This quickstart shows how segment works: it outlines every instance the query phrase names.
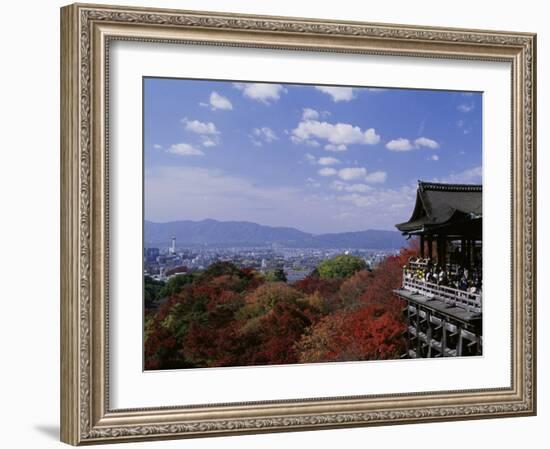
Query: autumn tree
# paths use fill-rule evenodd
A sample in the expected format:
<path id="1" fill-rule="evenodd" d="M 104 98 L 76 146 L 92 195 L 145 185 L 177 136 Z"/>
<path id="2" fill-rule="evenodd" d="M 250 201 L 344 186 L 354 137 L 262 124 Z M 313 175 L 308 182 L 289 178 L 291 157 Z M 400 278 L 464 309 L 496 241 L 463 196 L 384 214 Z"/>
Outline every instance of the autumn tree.
<path id="1" fill-rule="evenodd" d="M 293 345 L 316 318 L 318 311 L 308 303 L 302 301 L 302 293 L 288 285 L 281 282 L 264 284 L 246 297 L 246 305 L 238 312 L 237 317 L 241 322 L 238 335 L 241 346 L 236 356 L 239 364 L 244 365 L 296 363 L 297 354 Z"/>
<path id="2" fill-rule="evenodd" d="M 245 304 L 243 295 L 250 289 L 255 290 L 263 281 L 258 274 L 250 270 L 241 270 L 231 264 L 216 264 L 199 275 L 193 277 L 190 283 L 185 283 L 180 290 L 172 294 L 152 318 L 148 318 L 145 334 L 145 357 L 147 369 L 158 369 L 200 366 L 215 366 L 220 363 L 220 353 L 229 351 L 222 343 L 232 340 L 225 337 L 230 335 L 235 324 L 235 313 Z"/>
<path id="3" fill-rule="evenodd" d="M 337 312 L 324 318 L 307 332 L 297 344 L 295 349 L 298 353 L 298 361 L 302 363 L 340 361 L 377 360 L 398 358 L 404 349 L 404 340 L 402 336 L 405 326 L 401 317 L 398 313 L 381 305 L 368 305 L 357 309 Z"/>
<path id="4" fill-rule="evenodd" d="M 375 282 L 375 274 L 368 270 L 359 270 L 350 277 L 343 281 L 338 292 L 338 296 L 342 306 L 346 308 L 352 308 L 361 304 L 360 298 L 369 290 L 373 282 Z"/>

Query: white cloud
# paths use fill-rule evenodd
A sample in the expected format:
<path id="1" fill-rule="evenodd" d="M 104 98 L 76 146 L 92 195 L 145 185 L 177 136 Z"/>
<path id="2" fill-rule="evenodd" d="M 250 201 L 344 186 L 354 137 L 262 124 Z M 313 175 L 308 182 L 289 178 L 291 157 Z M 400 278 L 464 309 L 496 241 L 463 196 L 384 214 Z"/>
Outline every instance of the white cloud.
<path id="1" fill-rule="evenodd" d="M 306 185 L 309 187 L 317 188 L 321 187 L 321 183 L 320 183 L 316 180 L 310 177 L 306 179 Z"/>
<path id="2" fill-rule="evenodd" d="M 233 83 L 233 87 L 242 91 L 245 97 L 267 104 L 277 101 L 282 93 L 286 92 L 286 90 L 283 86 L 279 84 L 257 83 Z"/>
<path id="3" fill-rule="evenodd" d="M 153 147 L 153 148 L 157 150 L 161 150 L 163 148 L 162 145 L 158 144 L 154 144 Z"/>
<path id="4" fill-rule="evenodd" d="M 318 141 L 310 139 L 303 140 L 291 134 L 290 139 L 294 144 L 300 145 L 298 144 L 303 144 L 310 147 L 314 147 L 315 148 L 320 146 L 320 144 Z"/>
<path id="5" fill-rule="evenodd" d="M 327 177 L 336 175 L 338 173 L 336 169 L 328 167 L 327 167 L 320 169 L 318 172 L 319 175 Z"/>
<path id="6" fill-rule="evenodd" d="M 439 161 L 439 156 L 435 154 L 431 155 L 428 159 L 428 160 L 435 161 Z"/>
<path id="7" fill-rule="evenodd" d="M 400 152 L 407 151 L 414 149 L 414 145 L 407 139 L 403 138 L 399 138 L 390 141 L 386 144 L 386 148 L 392 151 L 396 151 Z"/>
<path id="8" fill-rule="evenodd" d="M 220 139 L 216 136 L 201 136 L 201 144 L 205 147 L 212 147 L 216 146 L 220 143 Z"/>
<path id="9" fill-rule="evenodd" d="M 383 171 L 375 171 L 377 172 L 370 173 L 366 175 L 365 180 L 366 182 L 373 183 L 383 183 L 386 181 L 387 177 L 387 173 Z"/>
<path id="10" fill-rule="evenodd" d="M 309 153 L 306 153 L 304 156 L 305 160 L 311 164 L 316 164 L 317 161 L 315 156 Z"/>
<path id="11" fill-rule="evenodd" d="M 336 180 L 331 183 L 330 187 L 335 190 L 339 191 L 354 192 L 364 193 L 373 190 L 373 187 L 366 184 L 359 183 L 353 184 L 349 184 L 342 181 Z"/>
<path id="12" fill-rule="evenodd" d="M 404 138 L 400 138 L 389 141 L 386 145 L 386 148 L 391 151 L 401 152 L 410 151 L 414 149 L 418 149 L 424 147 L 431 149 L 436 149 L 440 147 L 439 143 L 432 139 L 424 137 L 418 137 L 413 143 L 408 139 Z"/>
<path id="13" fill-rule="evenodd" d="M 219 94 L 215 91 L 213 91 L 210 96 L 209 100 L 212 110 L 218 110 L 216 109 L 225 110 L 232 110 L 233 108 L 232 104 L 229 99 Z"/>
<path id="14" fill-rule="evenodd" d="M 339 159 L 332 157 L 321 157 L 320 159 L 319 157 L 318 164 L 320 165 L 327 166 L 332 165 L 336 165 L 341 163 Z"/>
<path id="15" fill-rule="evenodd" d="M 318 147 L 320 146 L 319 142 L 318 142 L 314 140 L 306 140 L 305 142 L 304 140 L 305 145 L 312 147 Z"/>
<path id="16" fill-rule="evenodd" d="M 322 122 L 315 120 L 308 120 L 300 122 L 296 128 L 292 132 L 292 141 L 295 143 L 306 142 L 315 138 L 329 141 L 325 148 L 327 151 L 346 151 L 346 145 L 353 144 L 359 144 L 374 145 L 379 142 L 380 137 L 372 127 L 364 131 L 360 127 L 345 123 L 339 123 L 333 124 L 326 122 Z"/>
<path id="17" fill-rule="evenodd" d="M 352 167 L 348 168 L 343 168 L 338 171 L 338 176 L 342 179 L 348 181 L 348 180 L 363 179 L 367 176 L 367 172 L 366 168 L 362 167 Z"/>
<path id="18" fill-rule="evenodd" d="M 302 119 L 303 120 L 315 120 L 319 118 L 319 112 L 313 109 L 309 108 L 303 108 Z"/>
<path id="19" fill-rule="evenodd" d="M 345 151 L 347 150 L 347 146 L 343 144 L 338 145 L 330 144 L 326 144 L 323 148 L 327 151 L 340 152 Z"/>
<path id="20" fill-rule="evenodd" d="M 180 121 L 185 125 L 185 129 L 188 131 L 199 134 L 214 135 L 220 134 L 216 127 L 214 123 L 210 122 L 201 122 L 197 120 L 191 120 L 184 118 Z"/>
<path id="21" fill-rule="evenodd" d="M 354 206 L 362 208 L 372 206 L 376 204 L 376 198 L 370 196 L 362 195 L 356 193 L 352 193 L 352 194 L 340 196 L 338 199 L 340 201 L 352 203 Z"/>
<path id="22" fill-rule="evenodd" d="M 352 88 L 348 87 L 339 87 L 319 86 L 315 86 L 315 90 L 316 89 L 322 92 L 331 96 L 334 102 L 347 101 L 351 101 L 354 97 L 354 92 Z"/>
<path id="23" fill-rule="evenodd" d="M 457 108 L 458 111 L 465 113 L 467 113 L 473 110 L 474 108 L 474 107 L 473 103 L 461 103 Z"/>
<path id="24" fill-rule="evenodd" d="M 262 127 L 260 128 L 254 128 L 252 132 L 253 136 L 268 143 L 270 143 L 278 139 L 278 138 L 275 133 L 271 128 L 267 127 Z"/>
<path id="25" fill-rule="evenodd" d="M 392 226 L 396 223 L 404 221 L 409 218 L 416 196 L 416 185 L 406 185 L 399 188 L 391 189 L 372 188 L 366 191 L 366 195 L 359 192 L 346 195 L 338 196 L 337 200 L 343 203 L 347 203 L 365 210 L 358 215 L 364 219 L 370 216 L 371 213 L 376 215 L 375 220 L 380 223 L 384 222 L 391 223 L 391 228 L 396 229 Z"/>
<path id="26" fill-rule="evenodd" d="M 439 143 L 434 140 L 424 137 L 420 137 L 415 140 L 415 143 L 416 147 L 426 147 L 431 149 L 435 149 L 439 148 Z"/>
<path id="27" fill-rule="evenodd" d="M 383 171 L 377 171 L 369 174 L 365 167 L 346 167 L 348 168 L 343 168 L 337 171 L 330 171 L 331 175 L 337 174 L 339 178 L 345 181 L 361 181 L 364 183 L 384 183 L 387 177 L 387 173 Z M 346 184 L 341 181 L 335 181 L 331 186 L 334 190 L 357 191 L 365 191 L 361 185 L 362 184 L 355 184 L 355 187 L 351 188 L 349 184 Z"/>
<path id="28" fill-rule="evenodd" d="M 476 166 L 458 173 L 452 173 L 446 177 L 440 178 L 436 178 L 432 181 L 436 182 L 464 184 L 481 184 L 482 180 L 483 171 L 481 166 Z"/>
<path id="29" fill-rule="evenodd" d="M 200 156 L 204 155 L 204 152 L 196 148 L 189 144 L 185 143 L 179 143 L 177 144 L 173 144 L 166 150 L 170 153 L 182 156 Z"/>

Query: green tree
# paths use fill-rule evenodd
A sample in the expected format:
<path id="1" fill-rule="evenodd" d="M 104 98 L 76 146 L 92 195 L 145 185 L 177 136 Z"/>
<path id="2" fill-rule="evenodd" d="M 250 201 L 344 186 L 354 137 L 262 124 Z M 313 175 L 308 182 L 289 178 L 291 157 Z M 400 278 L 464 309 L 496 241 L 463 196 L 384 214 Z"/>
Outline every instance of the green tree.
<path id="1" fill-rule="evenodd" d="M 170 278 L 159 292 L 158 297 L 163 298 L 169 297 L 181 291 L 185 285 L 193 283 L 194 278 L 192 274 L 180 274 Z"/>
<path id="2" fill-rule="evenodd" d="M 321 279 L 340 278 L 345 278 L 351 276 L 356 272 L 367 268 L 365 261 L 362 258 L 346 254 L 338 255 L 330 259 L 324 261 L 319 264 L 318 269 L 319 275 Z"/>
<path id="3" fill-rule="evenodd" d="M 144 297 L 145 305 L 147 308 L 151 307 L 154 303 L 156 301 L 160 298 L 159 294 L 165 285 L 164 282 L 155 280 L 149 276 L 144 276 Z"/>
<path id="4" fill-rule="evenodd" d="M 279 268 L 275 268 L 277 269 L 270 270 L 265 273 L 265 277 L 267 281 L 276 282 L 287 282 L 287 278 L 285 273 L 283 269 Z"/>

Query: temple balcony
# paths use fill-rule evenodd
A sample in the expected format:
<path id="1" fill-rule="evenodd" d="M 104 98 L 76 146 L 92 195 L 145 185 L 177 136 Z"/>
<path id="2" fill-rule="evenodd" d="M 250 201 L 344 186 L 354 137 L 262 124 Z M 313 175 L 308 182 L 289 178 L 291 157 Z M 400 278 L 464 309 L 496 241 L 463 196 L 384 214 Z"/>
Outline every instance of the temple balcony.
<path id="1" fill-rule="evenodd" d="M 467 311 L 472 313 L 477 314 L 482 312 L 482 295 L 477 293 L 472 293 L 450 287 L 428 282 L 403 275 L 402 289 L 410 292 L 414 294 L 425 296 L 428 301 L 439 301 L 450 307 L 455 307 L 462 308 Z"/>

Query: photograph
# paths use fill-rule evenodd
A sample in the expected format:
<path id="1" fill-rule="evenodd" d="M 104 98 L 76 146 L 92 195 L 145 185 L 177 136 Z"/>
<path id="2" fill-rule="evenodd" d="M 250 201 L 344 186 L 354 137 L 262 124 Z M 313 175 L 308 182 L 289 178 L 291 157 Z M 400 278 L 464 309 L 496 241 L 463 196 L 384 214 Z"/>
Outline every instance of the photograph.
<path id="1" fill-rule="evenodd" d="M 59 323 L 59 357 L 48 356 L 59 369 L 60 440 L 68 444 L 81 445 L 263 434 L 279 448 L 286 434 L 364 427 L 369 442 L 387 444 L 387 431 L 404 443 L 425 440 L 426 423 L 449 444 L 463 445 L 463 438 L 448 439 L 450 426 L 490 445 L 495 432 L 482 432 L 482 419 L 523 417 L 526 424 L 537 412 L 537 299 L 537 174 L 545 171 L 537 166 L 537 33 L 543 26 L 523 10 L 506 8 L 513 22 L 494 14 L 493 4 L 449 12 L 414 8 L 409 3 L 364 12 L 356 5 L 308 5 L 223 7 L 222 12 L 192 1 L 183 11 L 176 4 L 126 6 L 74 4 L 61 7 L 55 43 L 59 61 L 59 112 L 37 126 L 59 132 L 59 168 L 40 165 L 40 170 L 59 175 L 58 183 L 29 184 L 32 198 L 20 204 L 46 205 L 35 196 L 55 184 L 59 225 L 59 308 L 52 308 Z M 21 168 L 29 168 L 25 150 L 7 152 L 21 155 Z M 28 275 L 27 264 L 13 264 L 19 272 Z M 505 441 L 521 445 L 508 431 Z M 508 418 L 505 428 L 518 430 Z"/>
<path id="2" fill-rule="evenodd" d="M 143 367 L 144 371 L 181 369 L 482 356 L 483 251 L 482 247 L 483 93 L 477 91 L 409 89 L 386 86 L 323 85 L 143 76 L 142 80 L 143 224 Z"/>

